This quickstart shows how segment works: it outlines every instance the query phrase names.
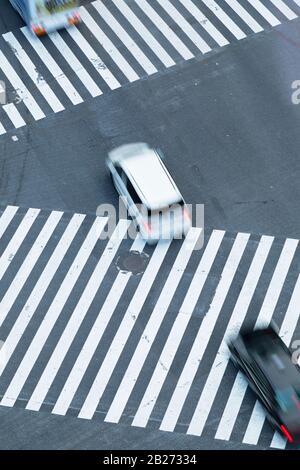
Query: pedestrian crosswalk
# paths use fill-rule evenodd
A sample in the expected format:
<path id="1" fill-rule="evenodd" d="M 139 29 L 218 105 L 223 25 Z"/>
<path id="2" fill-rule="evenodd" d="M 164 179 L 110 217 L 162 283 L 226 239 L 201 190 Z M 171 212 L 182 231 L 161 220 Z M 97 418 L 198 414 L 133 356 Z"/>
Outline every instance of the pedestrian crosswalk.
<path id="1" fill-rule="evenodd" d="M 0 79 L 6 84 L 8 100 L 0 109 L 0 136 L 10 130 L 21 128 L 31 122 L 37 121 L 52 113 L 59 113 L 71 105 L 77 105 L 88 99 L 93 98 L 174 66 L 183 60 L 188 60 L 245 38 L 250 35 L 259 33 L 271 27 L 277 27 L 284 21 L 297 19 L 300 12 L 300 0 L 210 0 L 96 0 L 80 8 L 82 23 L 66 30 L 54 33 L 45 38 L 37 39 L 24 27 L 17 31 L 5 33 L 0 38 Z"/>
<path id="2" fill-rule="evenodd" d="M 199 251 L 197 242 L 202 235 L 202 228 L 192 227 L 184 240 L 161 241 L 154 247 L 148 246 L 138 235 L 132 240 L 129 220 L 121 219 L 113 229 L 107 218 L 8 206 L 0 210 L 0 340 L 3 345 L 0 351 L 0 405 L 8 407 L 18 406 L 35 411 L 47 411 L 59 415 L 71 415 L 86 419 L 92 419 L 200 436 L 279 448 L 286 447 L 286 441 L 266 424 L 264 411 L 248 388 L 244 378 L 229 361 L 227 339 L 238 332 L 243 325 L 255 326 L 275 321 L 286 344 L 290 344 L 299 332 L 300 256 L 299 241 L 294 239 L 281 240 L 270 236 L 241 233 L 231 234 L 221 230 L 206 230 L 204 247 Z M 143 269 L 133 269 L 132 255 L 136 263 L 143 258 Z"/>

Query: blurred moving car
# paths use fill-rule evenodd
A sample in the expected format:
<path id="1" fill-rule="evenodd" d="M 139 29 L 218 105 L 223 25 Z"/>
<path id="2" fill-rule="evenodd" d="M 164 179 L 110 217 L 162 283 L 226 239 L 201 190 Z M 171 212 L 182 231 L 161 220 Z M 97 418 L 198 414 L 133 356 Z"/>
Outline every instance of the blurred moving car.
<path id="1" fill-rule="evenodd" d="M 10 0 L 10 2 L 15 9 L 21 16 L 29 28 L 35 35 L 40 36 L 45 34 L 67 26 L 76 24 L 80 22 L 79 5 L 79 0 Z"/>
<path id="2" fill-rule="evenodd" d="M 251 387 L 257 395 L 266 410 L 269 421 L 286 437 L 289 442 L 300 441 L 300 369 L 297 363 L 294 363 L 291 353 L 272 326 L 260 329 L 249 332 L 241 332 L 239 336 L 235 339 L 230 341 L 228 345 L 232 356 L 231 358 L 238 368 L 244 372 Z"/>
<path id="3" fill-rule="evenodd" d="M 159 150 L 153 149 L 144 143 L 133 143 L 124 145 L 113 150 L 109 154 L 106 162 L 116 189 L 125 203 L 129 214 L 133 219 L 143 238 L 149 243 L 154 243 L 161 239 L 180 238 L 187 233 L 192 224 L 190 214 L 182 196 L 164 164 L 162 154 Z"/>

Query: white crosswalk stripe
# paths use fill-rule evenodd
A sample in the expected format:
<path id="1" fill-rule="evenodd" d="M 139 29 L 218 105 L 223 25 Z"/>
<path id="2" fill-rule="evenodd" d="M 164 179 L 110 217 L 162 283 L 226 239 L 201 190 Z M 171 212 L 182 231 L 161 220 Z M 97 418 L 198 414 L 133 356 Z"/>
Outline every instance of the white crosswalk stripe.
<path id="1" fill-rule="evenodd" d="M 73 104 L 76 105 L 83 102 L 83 100 L 70 81 L 64 74 L 62 70 L 50 54 L 46 48 L 38 38 L 33 37 L 29 30 L 25 27 L 21 28 L 21 30 L 24 35 L 37 54 L 38 54 L 39 58 L 45 65 L 57 82 Z"/>
<path id="2" fill-rule="evenodd" d="M 292 20 L 298 17 L 297 16 L 282 0 L 271 0 L 272 3 L 285 15 L 288 20 Z"/>
<path id="3" fill-rule="evenodd" d="M 148 75 L 150 75 L 158 71 L 156 68 L 139 47 L 120 24 L 114 17 L 103 3 L 102 1 L 98 0 L 91 3 L 106 22 L 115 32 L 125 45 L 131 53 L 136 59 L 140 64 Z"/>
<path id="4" fill-rule="evenodd" d="M 139 79 L 139 77 L 135 71 L 128 62 L 101 29 L 93 18 L 84 7 L 81 7 L 81 17 L 86 25 L 101 45 L 111 57 L 112 59 L 127 78 L 131 82 L 135 81 Z"/>
<path id="5" fill-rule="evenodd" d="M 176 386 L 162 421 L 160 429 L 167 431 L 173 431 L 175 427 L 195 376 L 200 362 L 204 354 L 210 337 L 213 331 L 221 309 L 225 300 L 235 274 L 249 238 L 249 234 L 238 234 L 224 268 L 222 273 L 220 282 L 216 290 L 214 297 L 207 313 L 200 327 L 193 345 Z"/>
<path id="6" fill-rule="evenodd" d="M 210 231 L 203 249 L 194 250 L 202 229 L 192 228 L 184 241 L 168 242 L 162 241 L 155 247 L 148 247 L 138 234 L 134 240 L 128 239 L 130 224 L 129 220 L 120 220 L 112 234 L 106 236 L 107 219 L 76 214 L 72 216 L 58 211 L 26 210 L 10 206 L 1 211 L 0 224 L 1 251 L 0 256 L 0 337 L 5 343 L 0 365 L 1 406 L 13 407 L 21 398 L 28 410 L 43 410 L 44 405 L 51 406 L 53 414 L 65 415 L 72 408 L 80 418 L 89 419 L 94 418 L 117 423 L 130 414 L 132 426 L 145 427 L 154 419 L 162 430 L 174 431 L 189 406 L 189 419 L 180 432 L 200 436 L 215 422 L 219 421 L 216 438 L 229 439 L 246 395 L 247 383 L 241 374 L 237 373 L 228 397 L 216 419 L 216 398 L 227 378 L 229 356 L 226 344 L 229 337 L 236 334 L 250 316 L 257 326 L 271 321 L 276 311 L 279 297 L 285 298 L 286 308 L 280 328 L 281 336 L 288 346 L 299 327 L 299 299 L 300 279 L 297 269 L 300 254 L 297 240 L 280 241 L 270 236 L 256 238 L 244 233 L 232 234 L 219 230 Z M 256 403 L 240 441 L 257 446 L 262 435 L 268 435 L 271 448 L 286 448 L 286 439 L 264 426 L 266 412 Z M 146 256 L 147 261 L 141 275 L 135 275 L 118 264 L 123 255 Z M 257 313 L 249 310 L 254 297 L 261 298 L 261 309 Z M 171 392 L 166 402 L 161 394 L 166 384 Z M 233 302 L 233 309 L 224 317 L 226 302 Z M 201 369 L 209 357 L 212 361 L 208 373 Z M 167 336 L 160 348 L 158 339 L 161 334 Z M 191 327 L 196 333 L 190 338 Z M 181 356 L 182 346 L 187 353 Z M 208 419 L 212 412 L 215 420 Z M 221 330 L 215 327 L 222 322 Z"/>
<path id="7" fill-rule="evenodd" d="M 266 8 L 264 4 L 259 0 L 247 0 L 259 13 L 262 17 L 264 17 L 267 22 L 272 26 L 276 26 L 280 24 L 280 22 L 270 10 Z"/>
<path id="8" fill-rule="evenodd" d="M 220 231 L 215 231 L 212 235 L 208 243 L 204 254 L 201 260 L 179 312 L 151 379 L 133 421 L 133 425 L 138 426 L 145 427 L 148 421 L 157 399 L 160 391 L 167 376 L 167 373 L 170 368 L 189 321 L 191 317 L 203 287 L 208 276 L 212 265 L 225 233 Z"/>
<path id="9" fill-rule="evenodd" d="M 150 4 L 147 0 L 135 0 L 136 3 L 140 8 L 149 18 L 157 27 L 170 43 L 186 61 L 194 57 L 192 53 L 187 47 L 168 25 L 155 10 Z"/>
<path id="10" fill-rule="evenodd" d="M 203 54 L 208 52 L 212 49 L 210 47 L 194 29 L 187 21 L 179 12 L 169 0 L 157 0 L 161 7 L 168 13 L 170 17 L 174 19 L 176 22 L 189 38 L 198 48 Z"/>
<path id="11" fill-rule="evenodd" d="M 158 332 L 160 326 L 164 319 L 171 301 L 174 295 L 195 246 L 202 230 L 195 229 L 191 229 L 188 234 L 177 257 L 166 281 L 157 303 L 152 313 L 149 321 L 143 333 L 117 392 L 111 405 L 107 413 L 105 420 L 109 422 L 118 422 L 123 412 L 132 390 Z M 100 396 L 92 394 L 96 391 L 93 386 L 89 395 L 81 410 L 80 415 L 84 417 L 92 417 L 96 409 Z"/>
<path id="12" fill-rule="evenodd" d="M 15 105 L 13 103 L 9 103 L 2 106 L 2 107 L 13 124 L 15 128 L 19 128 L 26 125 L 26 124 Z"/>
<path id="13" fill-rule="evenodd" d="M 7 42 L 14 52 L 15 55 L 24 69 L 32 80 L 38 89 L 50 106 L 55 113 L 56 113 L 65 109 L 42 76 L 38 72 L 35 66 L 19 42 L 11 32 L 3 34 L 3 39 Z"/>
<path id="14" fill-rule="evenodd" d="M 0 49 L 0 67 L 8 80 L 17 92 L 19 97 L 32 115 L 35 120 L 43 119 L 45 115 L 25 85 Z"/>
<path id="15" fill-rule="evenodd" d="M 175 65 L 175 62 L 155 38 L 151 33 L 144 25 L 123 0 L 112 0 L 115 5 L 121 12 L 127 20 L 152 50 L 155 54 L 166 67 L 171 67 L 169 66 Z"/>
<path id="16" fill-rule="evenodd" d="M 77 105 L 88 99 L 99 97 L 107 91 L 114 90 L 143 78 L 153 75 L 175 65 L 181 60 L 190 60 L 200 54 L 205 54 L 218 47 L 227 47 L 233 41 L 245 39 L 248 34 L 259 33 L 267 29 L 280 25 L 282 21 L 293 20 L 299 16 L 300 0 L 268 0 L 268 3 L 258 0 L 245 0 L 241 3 L 237 0 L 180 0 L 176 3 L 172 0 L 104 0 L 94 0 L 89 5 L 79 7 L 83 24 L 75 26 L 40 39 L 33 36 L 26 27 L 21 27 L 20 32 L 6 32 L 0 39 L 0 79 L 8 81 L 14 90 L 12 102 L 4 103 L 4 121 L 0 123 L 0 136 L 4 135 L 12 129 L 21 129 L 33 120 L 40 120 L 52 112 L 56 113 L 64 111 L 70 104 Z M 22 65 L 17 72 L 13 64 L 16 60 Z M 24 105 L 30 110 L 24 114 Z"/>
<path id="17" fill-rule="evenodd" d="M 263 29 L 261 25 L 252 17 L 238 1 L 239 0 L 225 0 L 228 5 L 234 10 L 247 25 L 251 28 L 254 33 L 258 33 L 262 31 L 263 31 Z"/>
<path id="18" fill-rule="evenodd" d="M 246 37 L 246 35 L 242 30 L 228 15 L 214 0 L 201 0 L 224 25 L 238 40 L 242 39 Z"/>
<path id="19" fill-rule="evenodd" d="M 154 253 L 141 281 L 135 293 L 112 343 L 110 348 L 98 372 L 98 376 L 102 377 L 102 381 L 94 381 L 95 387 L 97 386 L 98 397 L 104 391 L 106 386 L 125 345 L 127 340 L 134 325 L 133 314 L 135 322 L 148 295 L 149 291 L 169 247 L 169 243 L 163 243 L 159 243 Z M 101 315 L 99 315 L 79 355 L 68 379 L 53 409 L 53 413 L 58 414 L 65 414 L 72 400 L 87 367 L 96 348 L 95 340 L 104 332 L 103 323 Z M 107 307 L 104 303 L 103 311 L 111 315 L 112 310 L 113 311 L 110 300 Z"/>
<path id="20" fill-rule="evenodd" d="M 196 6 L 191 0 L 179 0 L 184 6 L 195 18 L 214 40 L 216 41 L 218 45 L 222 47 L 230 43 L 217 29 L 200 10 Z"/>
<path id="21" fill-rule="evenodd" d="M 93 98 L 102 94 L 101 90 L 94 81 L 82 65 L 70 48 L 66 43 L 58 32 L 55 32 L 48 36 L 57 48 L 61 55 L 62 54 L 66 61 L 81 81 Z"/>

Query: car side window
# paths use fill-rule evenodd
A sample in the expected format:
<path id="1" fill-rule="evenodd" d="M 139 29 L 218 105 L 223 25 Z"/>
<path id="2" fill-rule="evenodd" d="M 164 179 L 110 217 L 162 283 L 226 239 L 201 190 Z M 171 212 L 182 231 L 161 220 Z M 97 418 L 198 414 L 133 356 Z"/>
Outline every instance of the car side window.
<path id="1" fill-rule="evenodd" d="M 127 177 L 127 189 L 131 197 L 135 204 L 141 204 L 142 202 L 133 186 L 129 179 Z"/>

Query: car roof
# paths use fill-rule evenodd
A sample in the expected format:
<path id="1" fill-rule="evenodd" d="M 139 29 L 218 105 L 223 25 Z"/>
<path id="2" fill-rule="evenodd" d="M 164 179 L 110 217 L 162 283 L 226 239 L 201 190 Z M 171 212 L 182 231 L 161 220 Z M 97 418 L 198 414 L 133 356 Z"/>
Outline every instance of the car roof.
<path id="1" fill-rule="evenodd" d="M 148 208 L 153 210 L 162 208 L 180 201 L 182 197 L 178 189 L 166 168 L 156 152 L 156 151 L 148 147 L 144 147 L 141 152 L 134 154 L 119 161 L 120 165 L 126 173 L 142 201 Z"/>
<path id="2" fill-rule="evenodd" d="M 271 328 L 263 330 L 259 330 L 249 335 L 246 335 L 246 340 L 250 349 L 251 353 L 261 369 L 268 379 L 274 389 L 284 387 L 288 384 L 295 386 L 299 389 L 300 385 L 300 373 L 297 367 L 293 364 L 291 356 L 287 349 L 285 349 L 284 344 L 280 337 Z"/>

